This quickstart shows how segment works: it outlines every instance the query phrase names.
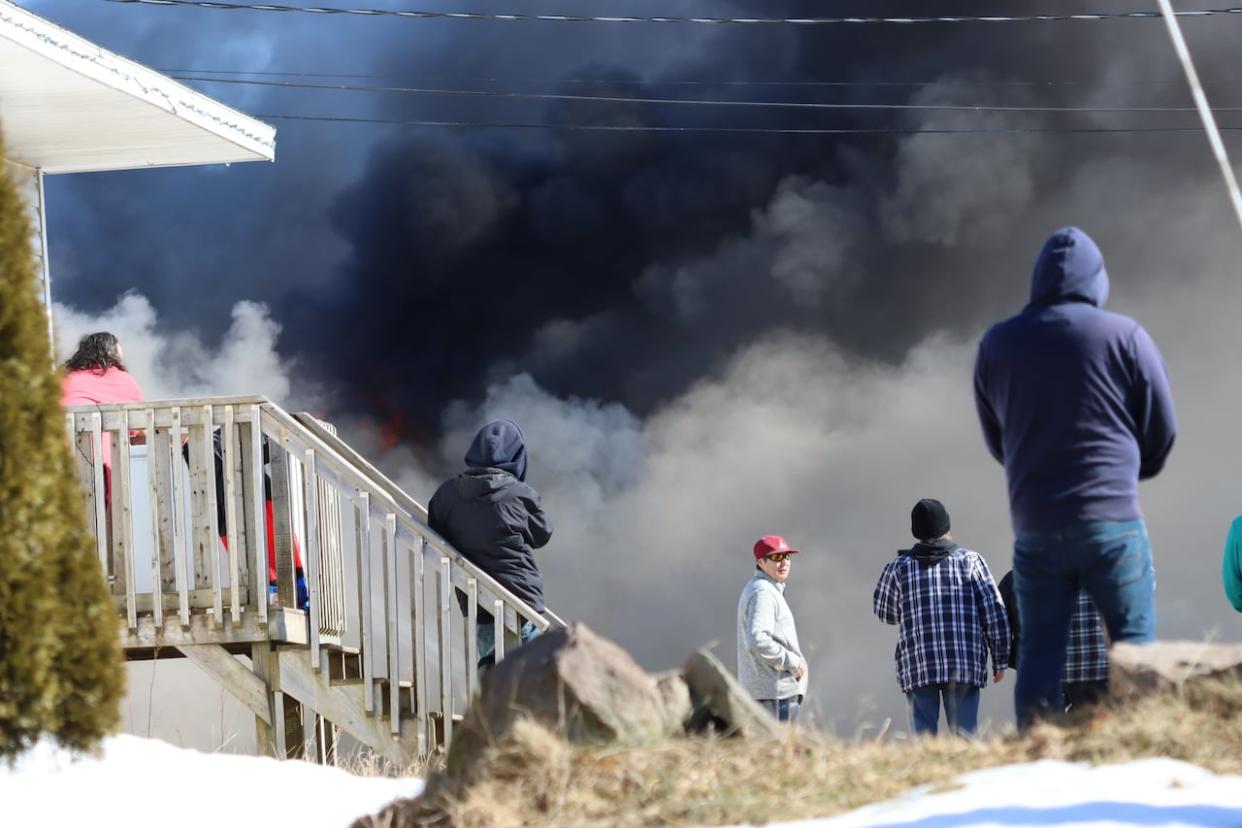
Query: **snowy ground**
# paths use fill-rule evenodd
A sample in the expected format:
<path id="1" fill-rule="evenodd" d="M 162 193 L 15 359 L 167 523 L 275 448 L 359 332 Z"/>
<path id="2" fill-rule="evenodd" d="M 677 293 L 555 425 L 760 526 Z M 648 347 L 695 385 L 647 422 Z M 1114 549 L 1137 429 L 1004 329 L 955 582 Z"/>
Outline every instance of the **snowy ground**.
<path id="1" fill-rule="evenodd" d="M 420 779 L 357 778 L 342 771 L 301 762 L 198 752 L 132 736 L 118 736 L 106 741 L 103 758 L 74 759 L 47 745 L 41 745 L 10 768 L 0 765 L 0 824 L 18 826 L 173 826 L 177 828 L 235 825 L 286 825 L 301 828 L 344 828 L 359 816 L 375 812 L 394 799 L 417 795 L 423 787 Z M 1187 764 L 1164 758 L 1094 768 L 1049 761 L 969 773 L 941 792 L 925 790 L 833 818 L 775 825 L 770 828 L 947 828 L 951 826 L 1073 826 L 1083 828 L 1200 826 L 1242 828 L 1242 777 L 1221 777 Z"/>
<path id="2" fill-rule="evenodd" d="M 1150 759 L 1119 765 L 1094 767 L 1051 761 L 1001 767 L 962 775 L 957 788 L 940 793 L 925 790 L 833 818 L 769 826 L 775 828 L 930 828 L 1002 826 L 1008 828 L 1058 825 L 1079 828 L 1112 828 L 1116 826 L 1210 826 L 1214 828 L 1242 828 L 1242 777 L 1216 775 L 1192 765 L 1168 759 Z"/>
<path id="3" fill-rule="evenodd" d="M 262 825 L 301 828 L 343 828 L 360 816 L 375 812 L 394 799 L 418 795 L 422 789 L 421 779 L 360 778 L 336 769 L 298 761 L 279 762 L 266 758 L 204 753 L 178 748 L 161 741 L 123 735 L 107 739 L 102 758 L 75 759 L 48 744 L 41 744 L 11 767 L 0 766 L 0 826 L 163 826 L 185 828 Z"/>

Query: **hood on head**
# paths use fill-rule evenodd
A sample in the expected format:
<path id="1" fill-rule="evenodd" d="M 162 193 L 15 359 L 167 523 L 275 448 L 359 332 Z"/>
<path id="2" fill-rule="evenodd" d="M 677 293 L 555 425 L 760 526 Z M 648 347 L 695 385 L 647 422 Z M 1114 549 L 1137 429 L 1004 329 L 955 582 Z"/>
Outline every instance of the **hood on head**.
<path id="1" fill-rule="evenodd" d="M 496 468 L 508 472 L 519 480 L 525 480 L 527 468 L 527 455 L 524 436 L 519 426 L 510 420 L 495 420 L 482 427 L 475 436 L 469 449 L 464 458 L 467 466 L 471 468 Z"/>
<path id="2" fill-rule="evenodd" d="M 477 467 L 469 469 L 453 478 L 453 483 L 459 495 L 468 500 L 478 500 L 497 501 L 509 496 L 510 490 L 520 484 L 513 474 L 496 468 Z"/>
<path id="3" fill-rule="evenodd" d="M 960 546 L 947 537 L 918 543 L 908 550 L 903 550 L 900 554 L 908 555 L 924 566 L 935 566 L 956 551 Z"/>
<path id="4" fill-rule="evenodd" d="M 1085 302 L 1101 308 L 1108 298 L 1109 282 L 1102 255 L 1097 245 L 1086 233 L 1076 227 L 1068 226 L 1056 231 L 1045 243 L 1039 255 L 1033 272 L 1030 299 L 1030 306 L 1044 306 L 1068 302 Z"/>

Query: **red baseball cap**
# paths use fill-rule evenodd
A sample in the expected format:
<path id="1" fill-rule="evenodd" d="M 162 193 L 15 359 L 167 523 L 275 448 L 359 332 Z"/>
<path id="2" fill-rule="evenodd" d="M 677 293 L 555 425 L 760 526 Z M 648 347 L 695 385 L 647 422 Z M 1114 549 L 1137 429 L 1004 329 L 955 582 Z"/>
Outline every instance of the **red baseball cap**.
<path id="1" fill-rule="evenodd" d="M 791 548 L 783 537 L 778 535 L 765 535 L 756 542 L 753 548 L 754 556 L 757 561 L 762 559 L 771 554 L 776 553 L 798 554 L 800 550 Z"/>

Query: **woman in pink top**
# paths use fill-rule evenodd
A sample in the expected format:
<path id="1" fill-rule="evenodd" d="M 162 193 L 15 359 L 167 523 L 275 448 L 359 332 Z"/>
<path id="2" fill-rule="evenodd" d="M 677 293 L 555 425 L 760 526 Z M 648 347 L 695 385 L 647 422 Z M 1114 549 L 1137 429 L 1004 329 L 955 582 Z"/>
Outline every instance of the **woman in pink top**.
<path id="1" fill-rule="evenodd" d="M 74 355 L 64 364 L 68 372 L 62 382 L 62 406 L 68 406 L 139 402 L 143 400 L 142 392 L 137 382 L 125 369 L 121 345 L 113 334 L 106 332 L 98 332 L 82 336 Z"/>
<path id="2" fill-rule="evenodd" d="M 74 354 L 65 364 L 67 373 L 62 382 L 62 406 L 69 406 L 128 403 L 143 401 L 143 395 L 138 383 L 125 369 L 121 345 L 113 334 L 106 332 L 95 332 L 82 337 Z M 105 501 L 110 503 L 112 442 L 110 434 L 105 434 L 103 444 L 104 459 Z"/>

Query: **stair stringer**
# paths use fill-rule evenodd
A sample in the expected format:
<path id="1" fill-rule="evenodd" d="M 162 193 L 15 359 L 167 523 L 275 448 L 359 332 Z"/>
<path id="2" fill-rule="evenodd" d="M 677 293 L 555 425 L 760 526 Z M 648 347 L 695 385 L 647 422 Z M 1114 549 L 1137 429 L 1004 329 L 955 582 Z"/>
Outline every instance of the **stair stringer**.
<path id="1" fill-rule="evenodd" d="M 283 648 L 278 651 L 279 689 L 348 733 L 386 759 L 404 767 L 422 754 L 416 729 L 404 728 L 401 735 L 393 734 L 387 718 L 378 709 L 373 713 L 366 713 L 364 702 L 364 686 L 358 684 L 332 685 L 326 673 L 311 668 L 309 653 L 306 649 Z"/>

